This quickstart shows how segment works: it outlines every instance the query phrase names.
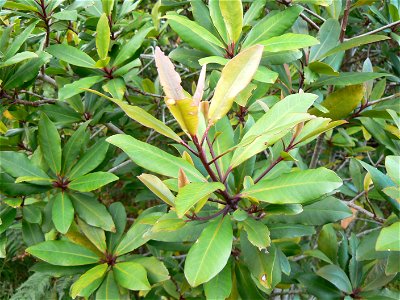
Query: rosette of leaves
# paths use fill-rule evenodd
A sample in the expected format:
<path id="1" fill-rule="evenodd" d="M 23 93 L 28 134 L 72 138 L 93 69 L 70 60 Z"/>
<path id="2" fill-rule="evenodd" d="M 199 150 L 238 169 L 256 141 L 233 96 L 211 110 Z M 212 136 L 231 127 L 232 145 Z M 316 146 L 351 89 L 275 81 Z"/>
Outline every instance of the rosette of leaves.
<path id="1" fill-rule="evenodd" d="M 9 197 L 3 200 L 1 213 L 7 221 L 1 224 L 1 233 L 5 233 L 6 228 L 11 225 L 18 212 L 22 213 L 22 228 L 25 241 L 29 246 L 45 239 L 42 231 L 55 233 L 53 228 L 64 235 L 69 231 L 76 212 L 82 220 L 91 225 L 96 226 L 108 231 L 115 231 L 114 222 L 104 206 L 97 201 L 93 194 L 87 194 L 119 178 L 114 174 L 95 170 L 105 160 L 110 145 L 101 138 L 88 149 L 85 148 L 90 136 L 86 130 L 90 121 L 84 123 L 75 131 L 64 145 L 61 144 L 61 139 L 55 124 L 43 113 L 38 124 L 37 147 L 29 159 L 26 154 L 13 151 L 1 151 L 1 192 Z M 81 155 L 83 149 L 88 150 Z M 44 192 L 50 192 L 45 196 Z M 40 198 L 34 197 L 39 194 Z"/>
<path id="2" fill-rule="evenodd" d="M 342 180 L 333 172 L 324 168 L 312 170 L 298 170 L 292 168 L 298 146 L 308 143 L 321 133 L 329 130 L 344 122 L 310 115 L 307 111 L 316 99 L 316 95 L 304 93 L 290 95 L 279 101 L 268 111 L 255 119 L 249 115 L 247 121 L 234 127 L 229 122 L 227 116 L 239 94 L 249 83 L 257 70 L 263 51 L 263 45 L 255 45 L 235 56 L 224 68 L 214 91 L 211 101 L 203 101 L 203 91 L 205 87 L 206 67 L 203 68 L 193 97 L 180 86 L 181 79 L 168 58 L 158 48 L 155 55 L 160 81 L 165 93 L 165 103 L 182 130 L 182 134 L 177 134 L 170 128 L 141 109 L 95 91 L 90 91 L 108 99 L 118 105 L 134 120 L 175 141 L 181 157 L 171 154 L 126 135 L 117 135 L 107 138 L 108 142 L 120 148 L 138 165 L 160 176 L 144 173 L 138 177 L 150 190 L 168 205 L 169 211 L 150 221 L 151 227 L 143 236 L 151 240 L 168 242 L 177 241 L 197 241 L 191 247 L 186 258 L 184 271 L 186 279 L 193 288 L 203 284 L 208 298 L 228 297 L 231 291 L 231 272 L 235 271 L 241 283 L 248 280 L 253 287 L 257 286 L 254 293 L 259 297 L 264 293 L 269 293 L 280 280 L 282 272 L 289 273 L 286 255 L 294 255 L 284 251 L 278 241 L 271 243 L 271 239 L 290 238 L 314 234 L 314 227 L 293 224 L 290 231 L 285 224 L 265 217 L 267 211 L 277 215 L 288 214 L 300 214 L 303 210 L 303 206 L 322 199 L 318 203 L 322 209 L 328 206 L 332 208 L 332 214 L 325 215 L 318 224 L 340 219 L 350 215 L 348 208 L 335 199 L 322 200 L 341 186 Z M 256 168 L 256 156 L 268 148 L 272 151 L 268 160 L 261 160 Z M 249 291 L 249 287 L 239 285 L 238 289 L 243 296 Z M 221 280 L 226 288 L 222 290 L 214 288 Z M 239 261 L 235 263 L 229 260 L 232 251 Z M 240 243 L 234 242 L 234 236 L 240 237 Z M 259 259 L 263 262 L 255 265 Z"/>
<path id="3" fill-rule="evenodd" d="M 154 208 L 144 212 L 124 234 L 127 218 L 124 206 L 118 201 L 109 206 L 109 212 L 115 224 L 114 232 L 107 232 L 98 227 L 94 227 L 79 219 L 73 225 L 71 230 L 66 234 L 66 238 L 58 240 L 50 240 L 28 247 L 27 252 L 43 261 L 33 266 L 33 270 L 56 277 L 79 274 L 70 289 L 70 296 L 74 299 L 79 296 L 87 298 L 94 294 L 96 299 L 124 299 L 129 296 L 129 290 L 138 291 L 144 294 L 149 292 L 152 288 L 156 289 L 159 284 L 169 279 L 168 271 L 163 264 L 155 258 L 128 254 L 146 242 L 140 238 L 146 229 L 151 226 L 144 220 L 158 214 Z"/>

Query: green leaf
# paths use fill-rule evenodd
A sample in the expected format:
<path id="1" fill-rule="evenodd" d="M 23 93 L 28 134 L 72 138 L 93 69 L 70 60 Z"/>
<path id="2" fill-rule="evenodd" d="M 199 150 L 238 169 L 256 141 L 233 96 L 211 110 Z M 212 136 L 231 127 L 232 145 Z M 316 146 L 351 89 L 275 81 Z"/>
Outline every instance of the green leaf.
<path id="1" fill-rule="evenodd" d="M 95 61 L 88 55 L 84 52 L 75 47 L 63 44 L 57 44 L 47 47 L 46 51 L 55 57 L 68 63 L 74 65 L 86 68 L 95 68 Z"/>
<path id="2" fill-rule="evenodd" d="M 334 229 L 332 224 L 327 224 L 322 227 L 322 228 L 318 237 L 318 248 L 327 256 L 334 262 L 337 262 L 338 245 L 336 233 L 335 229 Z"/>
<path id="3" fill-rule="evenodd" d="M 94 172 L 77 178 L 70 182 L 68 187 L 73 190 L 79 191 L 82 192 L 88 192 L 99 188 L 105 185 L 115 181 L 119 179 L 117 176 L 111 173 L 105 172 Z"/>
<path id="4" fill-rule="evenodd" d="M 385 273 L 385 267 L 386 263 L 385 260 L 378 260 L 372 267 L 365 278 L 362 286 L 361 287 L 363 291 L 379 291 L 381 288 L 386 286 L 395 278 L 396 274 L 388 275 L 388 277 Z M 383 294 L 381 293 L 377 295 L 379 300 L 380 300 L 385 298 L 379 297 Z M 398 292 L 397 295 L 393 295 L 393 299 L 399 298 L 398 297 Z M 368 299 L 372 299 L 369 296 Z"/>
<path id="5" fill-rule="evenodd" d="M 50 179 L 46 173 L 41 169 L 34 165 L 30 159 L 24 153 L 8 151 L 1 151 L 0 154 L 1 159 L 0 161 L 0 165 L 3 170 L 10 175 L 17 178 L 29 176 L 33 178 L 43 178 Z M 43 184 L 43 182 L 40 183 Z"/>
<path id="6" fill-rule="evenodd" d="M 70 296 L 75 299 L 78 296 L 87 298 L 99 287 L 106 273 L 108 266 L 106 263 L 104 263 L 93 268 L 89 270 L 79 277 L 79 278 L 71 287 Z"/>
<path id="7" fill-rule="evenodd" d="M 65 266 L 74 266 L 91 264 L 99 262 L 99 257 L 91 251 L 79 245 L 70 242 L 57 240 L 58 241 L 47 241 L 37 244 L 26 249 L 26 253 L 27 252 L 36 257 L 49 263 L 54 265 Z"/>
<path id="8" fill-rule="evenodd" d="M 381 196 L 385 199 L 390 203 L 397 213 L 400 212 L 400 203 L 393 199 L 387 196 L 383 191 L 385 188 L 390 187 L 395 185 L 393 182 L 390 178 L 390 177 L 384 174 L 376 168 L 373 167 L 362 161 L 360 161 L 361 165 L 370 173 L 375 188 Z"/>
<path id="9" fill-rule="evenodd" d="M 111 269 L 107 274 L 107 275 L 100 287 L 96 293 L 96 299 L 109 299 L 118 300 L 120 299 L 119 288 L 116 282 L 115 283 L 114 273 Z"/>
<path id="10" fill-rule="evenodd" d="M 228 44 L 229 42 L 228 34 L 227 30 L 226 25 L 223 18 L 220 5 L 220 0 L 210 0 L 208 4 L 209 9 L 209 13 L 212 21 L 213 26 L 219 31 L 215 34 L 218 35 L 219 33 L 219 35 L 225 44 Z"/>
<path id="11" fill-rule="evenodd" d="M 127 135 L 118 134 L 108 138 L 107 141 L 112 144 L 122 149 L 135 163 L 144 168 L 156 173 L 174 178 L 178 178 L 179 169 L 183 169 L 190 181 L 204 181 L 204 178 L 195 167 L 185 160 L 165 152 L 158 148 L 145 143 Z"/>
<path id="12" fill-rule="evenodd" d="M 191 286 L 194 287 L 206 282 L 215 277 L 225 266 L 230 256 L 233 238 L 232 224 L 228 217 L 219 217 L 207 225 L 194 245 L 190 249 L 186 258 L 184 270 L 185 276 Z"/>
<path id="13" fill-rule="evenodd" d="M 100 204 L 96 199 L 84 194 L 70 194 L 71 199 L 75 209 L 81 219 L 83 219 L 87 224 L 98 227 L 102 228 L 107 231 L 111 231 L 115 232 L 115 226 L 112 217 L 106 209 L 104 205 Z"/>
<path id="14" fill-rule="evenodd" d="M 246 219 L 240 222 L 240 223 L 244 225 L 244 229 L 247 233 L 247 237 L 250 243 L 251 243 L 260 250 L 265 249 L 270 246 L 271 241 L 270 238 L 270 232 L 267 226 L 260 221 L 257 221 L 250 217 Z"/>
<path id="15" fill-rule="evenodd" d="M 24 84 L 29 82 L 35 78 L 36 78 L 39 73 L 40 68 L 46 63 L 50 60 L 51 56 L 46 52 L 38 51 L 37 53 L 38 57 L 34 58 L 23 64 L 15 71 L 12 76 L 8 77 L 7 81 L 4 84 L 2 89 L 7 90 L 19 87 L 24 87 Z"/>
<path id="16" fill-rule="evenodd" d="M 195 204 L 207 197 L 214 192 L 219 189 L 221 190 L 225 190 L 225 186 L 221 183 L 198 182 L 190 183 L 179 189 L 177 196 L 175 200 L 175 204 L 176 210 L 178 217 L 182 218 Z"/>
<path id="17" fill-rule="evenodd" d="M 293 238 L 305 236 L 309 236 L 315 234 L 315 229 L 313 228 L 315 227 L 298 224 L 286 224 L 272 223 L 268 225 L 271 233 L 270 232 L 271 239 L 289 238 Z"/>
<path id="18" fill-rule="evenodd" d="M 2 206 L 2 208 L 0 211 L 0 234 L 1 234 L 6 231 L 6 230 L 13 222 L 16 216 L 16 214 L 17 210 L 11 207 L 7 207 L 3 208 Z"/>
<path id="19" fill-rule="evenodd" d="M 261 292 L 256 284 L 252 278 L 248 268 L 242 263 L 236 263 L 235 276 L 235 277 L 237 281 L 236 287 L 242 299 L 244 299 L 248 298 L 254 300 L 263 300 L 265 299 L 265 295 L 261 293 Z"/>
<path id="20" fill-rule="evenodd" d="M 114 2 L 116 1 L 112 0 L 101 0 L 102 4 L 102 6 L 103 12 L 107 14 L 107 15 L 111 15 L 112 12 L 114 7 Z"/>
<path id="21" fill-rule="evenodd" d="M 152 217 L 154 215 L 145 211 L 138 217 L 130 228 L 127 232 L 123 237 L 117 247 L 115 248 L 114 253 L 118 256 L 125 254 L 134 250 L 147 242 L 149 239 L 148 237 L 144 237 L 144 234 L 150 229 L 152 225 L 142 223 L 141 220 L 148 216 Z M 159 213 L 155 213 L 157 218 L 159 217 Z"/>
<path id="22" fill-rule="evenodd" d="M 308 66 L 310 70 L 316 73 L 325 75 L 329 75 L 338 76 L 339 74 L 339 72 L 335 71 L 330 65 L 322 62 L 316 61 L 315 62 L 311 62 Z"/>
<path id="23" fill-rule="evenodd" d="M 366 82 L 367 81 L 386 76 L 390 76 L 391 75 L 386 73 L 366 72 L 342 72 L 337 76 L 323 76 L 310 86 L 314 87 L 330 85 L 354 85 Z"/>
<path id="24" fill-rule="evenodd" d="M 72 165 L 77 157 L 84 143 L 85 137 L 87 134 L 86 130 L 91 120 L 79 125 L 78 129 L 73 133 L 64 146 L 62 152 L 62 169 L 63 173 L 68 172 L 72 167 Z"/>
<path id="25" fill-rule="evenodd" d="M 75 179 L 84 175 L 95 169 L 104 159 L 110 145 L 103 140 L 105 139 L 101 139 L 94 145 L 88 149 L 85 153 L 78 161 L 69 173 L 66 174 L 69 179 Z"/>
<path id="26" fill-rule="evenodd" d="M 307 205 L 303 207 L 303 211 L 298 214 L 290 216 L 272 216 L 267 219 L 275 222 L 294 223 L 308 225 L 323 225 L 328 223 L 332 223 L 352 216 L 352 213 L 348 206 L 341 201 L 333 197 L 328 197 L 323 200 Z"/>
<path id="27" fill-rule="evenodd" d="M 343 291 L 347 293 L 352 293 L 352 287 L 350 281 L 347 276 L 345 272 L 337 266 L 335 265 L 328 265 L 321 268 L 316 272 L 317 274 L 330 282 L 338 288 Z"/>
<path id="28" fill-rule="evenodd" d="M 253 1 L 250 7 L 246 12 L 244 16 L 243 21 L 244 26 L 251 26 L 254 22 L 260 15 L 263 11 L 264 8 L 267 1 L 268 0 L 256 0 L 258 1 Z"/>
<path id="29" fill-rule="evenodd" d="M 82 220 L 78 219 L 78 224 L 80 229 L 93 245 L 103 253 L 107 253 L 106 238 L 105 233 L 101 228 L 97 227 L 91 226 L 82 221 Z"/>
<path id="30" fill-rule="evenodd" d="M 253 78 L 254 80 L 265 83 L 275 83 L 275 82 L 279 75 L 278 73 L 271 70 L 265 67 L 260 65 L 257 70 Z M 248 87 L 252 85 L 250 84 L 249 84 Z M 257 87 L 255 84 L 254 87 Z"/>
<path id="31" fill-rule="evenodd" d="M 175 32 L 186 42 L 193 47 L 203 51 L 211 55 L 223 56 L 223 52 L 224 46 L 220 40 L 207 30 L 196 23 L 197 22 L 192 21 L 185 17 L 179 15 L 173 14 L 167 14 L 166 16 L 170 25 Z"/>
<path id="32" fill-rule="evenodd" d="M 261 45 L 264 45 L 264 52 L 278 52 L 290 50 L 296 50 L 302 48 L 309 47 L 320 43 L 316 38 L 308 35 L 302 34 L 287 33 L 280 36 L 274 37 L 260 42 Z"/>
<path id="33" fill-rule="evenodd" d="M 237 166 L 273 144 L 285 135 L 297 124 L 311 118 L 311 115 L 305 113 L 317 98 L 317 95 L 306 93 L 302 93 L 300 94 L 294 94 L 286 97 L 277 103 L 268 111 L 246 132 L 234 153 L 230 164 L 232 168 Z"/>
<path id="34" fill-rule="evenodd" d="M 58 94 L 60 100 L 64 100 L 72 97 L 78 94 L 83 93 L 85 88 L 89 88 L 93 86 L 95 84 L 103 80 L 103 76 L 91 76 L 89 77 L 85 77 L 73 82 L 69 84 L 64 85 L 59 91 Z"/>
<path id="35" fill-rule="evenodd" d="M 26 205 L 22 207 L 22 211 L 24 220 L 30 223 L 34 223 L 39 224 L 42 222 L 42 216 L 41 211 L 39 207 L 35 205 Z"/>
<path id="36" fill-rule="evenodd" d="M 278 254 L 274 245 L 271 245 L 267 252 L 259 249 L 250 243 L 245 233 L 243 231 L 240 236 L 240 243 L 244 261 L 255 279 L 257 283 L 264 287 L 269 289 L 275 287 L 281 280 L 281 271 L 279 259 Z"/>
<path id="37" fill-rule="evenodd" d="M 397 182 L 399 186 L 400 184 L 400 171 L 399 173 L 400 167 L 400 156 L 387 156 L 385 159 L 385 165 L 387 173 L 392 180 L 396 183 Z"/>
<path id="38" fill-rule="evenodd" d="M 77 10 L 72 10 L 68 9 L 67 11 L 66 9 L 56 13 L 51 14 L 53 15 L 51 16 L 59 20 L 70 21 L 76 21 L 78 16 Z"/>
<path id="39" fill-rule="evenodd" d="M 9 47 L 8 47 L 6 52 L 4 54 L 4 58 L 9 59 L 17 53 L 20 48 L 24 43 L 35 28 L 36 24 L 37 26 L 38 21 L 36 21 L 32 23 L 27 27 L 26 27 L 24 31 L 17 35 Z"/>
<path id="40" fill-rule="evenodd" d="M 208 116 L 210 123 L 214 123 L 227 114 L 231 107 L 235 98 L 250 82 L 258 68 L 261 58 L 263 47 L 259 45 L 256 45 L 240 53 L 227 63 L 223 69 L 221 76 L 215 89 L 215 92 L 210 105 Z"/>
<path id="41" fill-rule="evenodd" d="M 352 85 L 341 89 L 329 94 L 326 98 L 321 104 L 325 108 L 330 111 L 324 114 L 316 108 L 309 109 L 309 113 L 315 115 L 319 117 L 326 117 L 330 118 L 334 120 L 338 120 L 346 118 L 359 104 L 362 100 L 364 95 L 364 89 L 363 85 Z"/>
<path id="42" fill-rule="evenodd" d="M 103 90 L 109 93 L 115 98 L 121 100 L 124 96 L 126 89 L 126 87 L 124 79 L 120 78 L 114 78 L 103 85 Z"/>
<path id="43" fill-rule="evenodd" d="M 337 20 L 333 19 L 327 19 L 324 23 L 320 28 L 318 35 L 318 39 L 320 40 L 320 44 L 314 46 L 310 49 L 310 53 L 309 60 L 312 62 L 321 59 L 322 55 L 334 47 L 339 43 L 339 38 L 341 29 L 341 25 Z"/>
<path id="44" fill-rule="evenodd" d="M 299 203 L 301 204 L 309 202 L 335 190 L 342 185 L 342 180 L 333 171 L 323 168 L 312 170 L 308 170 L 292 172 L 281 176 L 271 180 L 261 180 L 256 184 L 242 191 L 241 194 L 245 197 L 253 198 L 259 201 L 277 204 Z"/>
<path id="45" fill-rule="evenodd" d="M 147 278 L 147 273 L 144 267 L 138 263 L 132 262 L 121 262 L 123 263 L 118 263 L 113 267 L 115 279 L 118 284 L 123 287 L 132 290 L 150 290 L 151 288 L 150 284 Z"/>
<path id="46" fill-rule="evenodd" d="M 24 220 L 22 222 L 22 235 L 24 243 L 28 246 L 36 245 L 42 242 L 46 239 L 45 238 L 40 225 L 35 223 L 30 223 Z"/>
<path id="47" fill-rule="evenodd" d="M 152 129 L 161 134 L 174 140 L 179 143 L 183 140 L 170 128 L 164 123 L 159 120 L 155 118 L 145 110 L 137 106 L 133 106 L 126 103 L 117 99 L 108 97 L 98 92 L 93 90 L 87 89 L 89 91 L 105 98 L 113 102 L 119 106 L 130 118 L 147 127 Z"/>
<path id="48" fill-rule="evenodd" d="M 39 129 L 39 144 L 45 160 L 48 165 L 52 171 L 56 174 L 60 174 L 61 168 L 61 157 L 62 153 L 61 146 L 61 139 L 58 132 L 56 127 L 49 119 L 46 114 L 42 113 L 41 116 L 38 127 Z"/>
<path id="49" fill-rule="evenodd" d="M 238 40 L 242 31 L 243 21 L 243 9 L 241 0 L 233 0 L 229 1 L 219 1 L 220 10 L 223 18 L 228 35 L 230 42 L 236 43 Z"/>
<path id="50" fill-rule="evenodd" d="M 22 177 L 18 177 L 15 181 L 15 183 L 26 182 L 33 182 L 31 181 L 44 182 L 42 181 L 46 182 L 50 183 L 50 182 L 54 181 L 54 179 L 48 178 L 37 177 L 29 176 L 20 176 Z"/>
<path id="51" fill-rule="evenodd" d="M 308 250 L 304 251 L 304 255 L 305 255 L 317 258 L 323 261 L 328 263 L 329 264 L 333 264 L 333 262 L 321 251 L 317 249 L 311 249 L 313 250 Z"/>
<path id="52" fill-rule="evenodd" d="M 25 52 L 18 53 L 8 59 L 2 63 L 0 64 L 0 68 L 1 68 L 16 64 L 25 60 L 26 60 L 34 58 L 38 58 L 38 55 L 35 53 L 27 51 L 23 51 Z"/>
<path id="53" fill-rule="evenodd" d="M 284 34 L 295 22 L 303 9 L 302 7 L 295 5 L 281 12 L 277 12 L 276 14 L 270 14 L 257 23 L 250 31 L 247 36 L 242 45 L 243 49 L 259 43 L 264 40 L 277 36 Z"/>
<path id="54" fill-rule="evenodd" d="M 144 173 L 137 177 L 142 183 L 158 197 L 166 203 L 171 206 L 174 206 L 175 198 L 175 197 L 166 185 L 157 177 L 153 175 Z"/>
<path id="55" fill-rule="evenodd" d="M 395 223 L 389 226 L 382 229 L 378 237 L 375 247 L 376 251 L 400 251 L 400 222 L 395 222 Z"/>
<path id="56" fill-rule="evenodd" d="M 126 43 L 124 43 L 121 49 L 118 53 L 113 63 L 114 66 L 120 66 L 134 55 L 136 51 L 140 48 L 145 38 L 150 31 L 153 30 L 153 26 L 148 28 L 144 28 L 140 30 Z"/>
<path id="57" fill-rule="evenodd" d="M 222 300 L 228 298 L 231 293 L 232 287 L 232 277 L 231 264 L 228 262 L 227 264 L 221 272 L 209 281 L 204 284 L 204 291 L 207 299 Z"/>
<path id="58" fill-rule="evenodd" d="M 334 128 L 348 122 L 344 120 L 340 120 L 331 122 L 331 118 L 316 118 L 312 119 L 305 124 L 301 131 L 296 137 L 294 143 L 299 147 L 310 142 L 311 141 L 316 138 L 322 133 L 326 132 Z"/>
<path id="59" fill-rule="evenodd" d="M 106 232 L 107 248 L 112 251 L 119 242 L 125 230 L 126 225 L 127 221 L 127 214 L 124 205 L 120 202 L 114 202 L 109 206 L 109 210 L 113 220 L 115 224 L 115 228 L 116 228 L 115 232 Z"/>
<path id="60" fill-rule="evenodd" d="M 150 283 L 156 283 L 165 281 L 171 278 L 170 277 L 168 271 L 168 270 L 163 263 L 156 258 L 154 257 L 149 257 L 137 256 L 139 257 L 135 257 L 130 261 L 138 263 L 144 267 L 146 269 L 148 278 Z"/>
<path id="61" fill-rule="evenodd" d="M 191 0 L 190 2 L 192 10 L 193 17 L 196 22 L 203 27 L 215 35 L 217 34 L 216 28 L 214 26 L 211 19 L 210 12 L 208 6 L 212 7 L 211 6 L 211 4 L 212 0 L 210 1 L 209 5 L 208 5 L 201 1 Z"/>
<path id="62" fill-rule="evenodd" d="M 390 39 L 389 37 L 382 35 L 368 35 L 366 36 L 358 37 L 347 40 L 335 47 L 331 49 L 319 57 L 319 59 L 324 58 L 331 55 L 341 51 L 343 51 L 357 47 L 361 45 L 377 42 L 385 40 Z"/>
<path id="63" fill-rule="evenodd" d="M 339 299 L 343 296 L 341 292 L 333 285 L 328 281 L 312 273 L 302 273 L 298 278 L 299 282 L 304 285 L 307 290 L 310 294 L 315 295 L 318 299 L 335 300 Z"/>
<path id="64" fill-rule="evenodd" d="M 104 13 L 100 16 L 96 29 L 96 47 L 98 55 L 100 60 L 103 60 L 107 58 L 109 46 L 110 44 L 110 28 L 108 19 L 107 15 Z"/>
<path id="65" fill-rule="evenodd" d="M 63 192 L 59 192 L 54 196 L 53 200 L 52 215 L 52 219 L 55 226 L 58 231 L 63 234 L 67 233 L 70 226 L 73 220 L 74 216 L 74 208 L 70 199 L 68 195 Z"/>

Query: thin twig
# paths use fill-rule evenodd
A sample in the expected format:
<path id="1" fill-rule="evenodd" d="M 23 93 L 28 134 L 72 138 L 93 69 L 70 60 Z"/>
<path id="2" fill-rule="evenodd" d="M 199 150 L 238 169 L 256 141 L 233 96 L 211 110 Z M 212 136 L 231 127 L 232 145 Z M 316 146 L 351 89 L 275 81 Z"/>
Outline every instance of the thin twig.
<path id="1" fill-rule="evenodd" d="M 207 131 L 207 133 L 206 140 L 210 151 L 211 157 L 214 159 L 216 156 L 212 145 L 210 139 L 209 141 L 208 133 Z M 221 170 L 217 161 L 214 161 L 214 164 L 218 174 L 220 181 L 223 178 Z"/>
<path id="2" fill-rule="evenodd" d="M 319 31 L 320 29 L 320 27 L 314 22 L 312 20 L 302 13 L 300 13 L 300 17 L 313 27 L 315 29 Z"/>
<path id="3" fill-rule="evenodd" d="M 39 79 L 50 84 L 57 89 L 58 87 L 58 86 L 55 80 L 49 76 L 45 74 L 40 74 L 38 75 L 38 79 Z"/>
<path id="4" fill-rule="evenodd" d="M 131 160 L 126 160 L 128 161 L 125 161 L 114 167 L 108 170 L 108 172 L 112 173 L 129 164 L 130 162 L 131 164 Z"/>
<path id="5" fill-rule="evenodd" d="M 114 132 L 120 134 L 124 134 L 124 132 L 116 126 L 114 124 L 110 123 L 106 123 L 105 126 Z"/>
<path id="6" fill-rule="evenodd" d="M 43 100 L 34 101 L 30 101 L 18 99 L 15 100 L 11 103 L 14 104 L 19 104 L 23 105 L 36 107 L 47 104 L 53 104 L 58 100 L 53 99 Z"/>
<path id="7" fill-rule="evenodd" d="M 229 210 L 230 208 L 231 207 L 227 205 L 222 209 L 217 212 L 217 213 L 204 217 L 200 217 L 193 215 L 195 216 L 186 215 L 186 217 L 190 220 L 186 220 L 186 222 L 195 221 L 204 221 L 212 219 L 217 217 L 222 214 L 226 214 Z"/>
<path id="8" fill-rule="evenodd" d="M 353 39 L 370 35 L 377 33 L 384 30 L 395 26 L 400 25 L 400 19 L 399 21 L 393 22 L 377 29 L 371 31 L 348 39 L 349 40 Z"/>
<path id="9" fill-rule="evenodd" d="M 382 102 L 394 99 L 400 97 L 400 93 L 395 93 L 397 94 L 394 94 L 390 96 L 385 97 L 372 101 L 368 102 L 366 107 L 368 107 Z"/>
<path id="10" fill-rule="evenodd" d="M 164 97 L 162 95 L 150 93 L 143 91 L 135 87 L 130 85 L 126 85 L 129 89 L 136 93 L 146 96 L 148 96 L 156 98 L 163 99 Z"/>
<path id="11" fill-rule="evenodd" d="M 323 143 L 325 135 L 325 133 L 323 133 L 318 136 L 314 150 L 309 167 L 311 169 L 315 168 L 317 166 L 318 160 L 323 148 Z"/>
<path id="12" fill-rule="evenodd" d="M 339 40 L 341 44 L 344 40 L 346 30 L 348 22 L 348 18 L 350 13 L 351 4 L 351 0 L 346 0 L 346 5 L 342 21 L 341 26 L 341 30 Z"/>
<path id="13" fill-rule="evenodd" d="M 57 99 L 52 98 L 48 98 L 33 92 L 26 90 L 22 90 L 19 92 L 24 93 L 40 98 L 41 100 L 52 101 L 57 101 Z"/>
<path id="14" fill-rule="evenodd" d="M 374 214 L 367 210 L 355 204 L 350 201 L 341 201 L 345 204 L 350 207 L 355 209 L 356 210 L 373 219 L 381 223 L 384 223 L 385 221 L 385 219 L 379 217 L 374 215 Z"/>
<path id="15" fill-rule="evenodd" d="M 303 6 L 303 9 L 308 13 L 315 17 L 324 22 L 326 21 L 326 19 L 316 13 L 309 9 Z"/>

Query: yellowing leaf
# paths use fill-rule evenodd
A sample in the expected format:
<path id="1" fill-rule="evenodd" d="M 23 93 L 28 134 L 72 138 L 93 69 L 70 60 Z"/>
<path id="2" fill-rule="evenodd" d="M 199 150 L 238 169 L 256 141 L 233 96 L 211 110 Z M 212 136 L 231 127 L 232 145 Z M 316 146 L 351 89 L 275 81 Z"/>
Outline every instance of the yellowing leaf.
<path id="1" fill-rule="evenodd" d="M 171 191 L 168 188 L 159 178 L 153 175 L 144 173 L 137 177 L 142 183 L 146 185 L 146 187 L 150 189 L 153 193 L 166 203 L 171 206 L 175 205 L 174 204 L 175 198 Z"/>
<path id="2" fill-rule="evenodd" d="M 210 123 L 214 123 L 218 120 L 225 116 L 232 106 L 234 99 L 250 82 L 256 72 L 260 62 L 264 46 L 256 45 L 245 50 L 228 62 L 222 71 L 221 77 L 216 87 L 214 96 L 212 98 L 208 116 Z"/>
<path id="3" fill-rule="evenodd" d="M 243 9 L 241 0 L 232 0 L 228 1 L 219 1 L 220 8 L 230 41 L 234 43 L 238 40 L 242 31 L 243 15 Z"/>
<path id="4" fill-rule="evenodd" d="M 338 120 L 346 118 L 358 105 L 361 101 L 364 94 L 364 90 L 363 85 L 351 85 L 336 91 L 328 95 L 325 100 L 320 104 L 330 111 L 326 113 L 321 112 L 316 108 L 309 109 L 309 113 L 318 116 L 331 118 L 333 120 Z"/>
<path id="5" fill-rule="evenodd" d="M 97 25 L 96 32 L 96 46 L 97 50 L 100 60 L 104 60 L 107 56 L 110 43 L 110 29 L 108 20 L 107 15 L 103 13 L 100 18 Z"/>
<path id="6" fill-rule="evenodd" d="M 181 100 L 176 101 L 172 99 L 168 99 L 166 102 L 168 108 L 183 130 L 193 136 L 197 134 L 198 122 L 199 122 L 198 117 L 198 105 L 195 104 L 192 99 L 188 98 L 187 99 Z"/>
<path id="7" fill-rule="evenodd" d="M 97 91 L 90 89 L 83 89 L 105 98 L 113 102 L 119 106 L 130 118 L 136 121 L 144 126 L 152 129 L 159 133 L 176 141 L 179 143 L 181 139 L 174 131 L 162 122 L 151 115 L 143 109 L 137 106 L 133 106 L 126 103 L 120 100 L 113 98 L 107 96 Z"/>
<path id="8" fill-rule="evenodd" d="M 178 195 L 177 195 L 175 203 L 176 210 L 178 217 L 182 218 L 189 210 L 193 206 L 204 198 L 207 197 L 214 192 L 219 189 L 224 190 L 225 188 L 223 184 L 221 183 L 197 182 L 193 182 L 195 183 L 190 183 L 179 189 Z"/>

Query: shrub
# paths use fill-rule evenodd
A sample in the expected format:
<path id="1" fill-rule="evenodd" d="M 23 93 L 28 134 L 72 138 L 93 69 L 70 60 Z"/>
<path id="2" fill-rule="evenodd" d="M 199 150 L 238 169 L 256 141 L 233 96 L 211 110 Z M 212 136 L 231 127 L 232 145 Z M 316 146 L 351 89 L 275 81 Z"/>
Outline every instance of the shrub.
<path id="1" fill-rule="evenodd" d="M 7 0 L 1 2 L 3 23 L 0 42 L 1 149 L 0 156 L 0 247 L 3 299 L 76 299 L 267 299 L 399 299 L 398 281 L 400 241 L 400 157 L 398 24 L 400 7 L 397 1 L 286 0 L 174 1 L 103 1 Z M 19 272 L 14 261 L 22 265 Z"/>

